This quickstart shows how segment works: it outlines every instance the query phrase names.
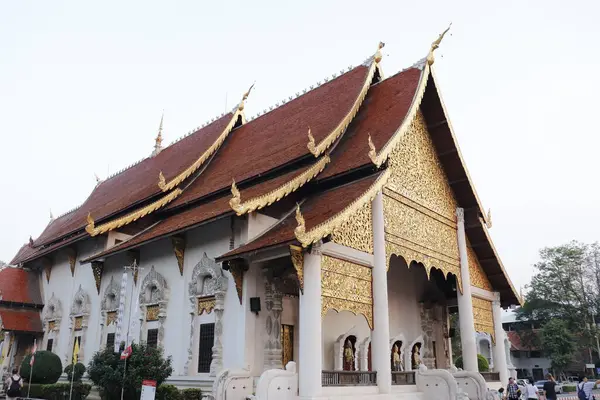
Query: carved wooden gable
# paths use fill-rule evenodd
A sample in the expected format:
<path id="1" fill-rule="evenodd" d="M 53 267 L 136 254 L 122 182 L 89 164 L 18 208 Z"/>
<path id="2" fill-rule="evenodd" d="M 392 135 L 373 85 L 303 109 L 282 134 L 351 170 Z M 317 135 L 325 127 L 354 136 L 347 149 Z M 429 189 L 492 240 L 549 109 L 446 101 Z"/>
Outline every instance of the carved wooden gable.
<path id="1" fill-rule="evenodd" d="M 428 132 L 423 115 L 418 112 L 410 127 L 390 156 L 389 163 L 392 173 L 384 190 L 384 201 L 387 255 L 396 254 L 405 258 L 408 264 L 412 261 L 421 262 L 425 267 L 428 274 L 433 267 L 440 269 L 446 274 L 452 273 L 459 277 L 460 273 L 455 213 L 457 204 Z"/>

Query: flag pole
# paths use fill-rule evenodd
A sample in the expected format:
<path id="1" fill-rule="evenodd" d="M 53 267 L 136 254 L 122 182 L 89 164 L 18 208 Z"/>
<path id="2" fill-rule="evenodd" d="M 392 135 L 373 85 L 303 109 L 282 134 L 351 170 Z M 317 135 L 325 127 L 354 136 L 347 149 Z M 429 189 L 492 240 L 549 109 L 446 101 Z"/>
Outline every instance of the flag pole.
<path id="1" fill-rule="evenodd" d="M 76 365 L 74 361 L 75 361 L 74 358 L 76 357 L 73 357 L 73 364 L 71 375 L 72 373 L 70 385 L 70 389 L 69 400 L 73 399 L 72 398 L 73 385 L 74 381 L 75 369 L 75 365 Z M 77 340 L 76 336 L 75 339 L 76 340 Z"/>
<path id="2" fill-rule="evenodd" d="M 130 324 L 132 311 L 132 307 L 134 300 L 133 296 L 135 292 L 134 288 L 136 284 L 134 277 L 135 277 L 135 273 L 138 268 L 135 258 L 131 267 L 128 267 L 132 269 L 132 288 L 131 293 L 132 295 L 130 299 L 130 306 L 128 316 L 127 327 L 127 331 L 124 351 L 127 351 L 128 344 L 129 340 L 130 328 Z M 126 373 L 127 361 L 130 355 L 128 354 L 124 361 L 124 366 L 122 386 L 121 395 L 121 400 L 124 400 L 124 390 Z"/>
<path id="3" fill-rule="evenodd" d="M 28 393 L 27 397 L 29 398 L 30 396 L 30 392 L 32 375 L 33 367 L 35 359 L 35 353 L 37 349 L 36 340 L 35 338 L 34 341 L 34 347 L 30 362 L 30 373 L 28 387 Z"/>

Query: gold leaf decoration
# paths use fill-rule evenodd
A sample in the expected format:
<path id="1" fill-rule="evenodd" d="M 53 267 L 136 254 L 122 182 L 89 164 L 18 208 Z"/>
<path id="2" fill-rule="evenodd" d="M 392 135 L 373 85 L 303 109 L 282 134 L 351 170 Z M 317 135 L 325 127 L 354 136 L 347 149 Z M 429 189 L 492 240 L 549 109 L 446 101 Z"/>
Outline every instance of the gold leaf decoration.
<path id="1" fill-rule="evenodd" d="M 202 315 L 205 311 L 208 314 L 210 314 L 214 308 L 216 304 L 216 300 L 215 297 L 206 297 L 204 298 L 198 298 L 197 307 L 197 311 L 198 315 Z"/>
<path id="2" fill-rule="evenodd" d="M 488 291 L 493 291 L 493 288 L 487 276 L 483 270 L 474 251 L 471 247 L 467 247 L 467 251 L 469 270 L 470 279 L 471 285 Z"/>
<path id="3" fill-rule="evenodd" d="M 92 269 L 98 294 L 100 294 L 101 281 L 103 273 L 104 266 L 104 262 L 102 261 L 92 261 L 91 264 Z"/>
<path id="4" fill-rule="evenodd" d="M 245 261 L 241 259 L 235 259 L 228 262 L 228 269 L 230 273 L 231 273 L 235 283 L 239 301 L 242 305 L 243 294 L 242 289 L 243 291 L 243 278 L 244 274 L 248 267 Z"/>
<path id="5" fill-rule="evenodd" d="M 162 171 L 159 171 L 159 179 L 158 184 L 159 188 L 163 191 L 166 191 L 166 181 Z"/>
<path id="6" fill-rule="evenodd" d="M 369 133 L 368 138 L 368 144 L 370 151 L 369 149 L 368 155 L 372 162 L 375 164 L 377 163 L 377 154 L 376 149 L 372 141 L 371 135 Z"/>
<path id="7" fill-rule="evenodd" d="M 75 331 L 79 331 L 83 329 L 83 317 L 79 316 L 81 317 L 75 317 L 74 322 L 74 329 Z"/>
<path id="8" fill-rule="evenodd" d="M 146 307 L 146 321 L 150 322 L 151 321 L 157 321 L 159 318 L 160 309 L 159 305 L 152 305 Z"/>
<path id="9" fill-rule="evenodd" d="M 483 332 L 487 333 L 491 335 L 493 341 L 495 342 L 495 333 L 494 328 L 493 317 L 492 302 L 488 300 L 472 297 L 473 311 L 475 330 L 478 332 Z"/>
<path id="10" fill-rule="evenodd" d="M 292 262 L 295 270 L 299 288 L 300 292 L 303 293 L 304 281 L 303 269 L 304 267 L 304 256 L 302 247 L 298 246 L 291 245 L 289 248 Z"/>
<path id="11" fill-rule="evenodd" d="M 184 259 L 186 243 L 184 236 L 172 236 L 171 239 L 174 253 L 176 257 L 181 277 L 183 276 L 184 264 Z"/>
<path id="12" fill-rule="evenodd" d="M 330 308 L 338 312 L 343 311 L 349 311 L 356 315 L 364 315 L 370 328 L 373 329 L 372 271 L 371 268 L 351 263 L 347 261 L 323 255 L 321 267 L 322 309 L 322 316 L 324 316 Z"/>
<path id="13" fill-rule="evenodd" d="M 346 223 L 334 230 L 331 236 L 333 241 L 338 244 L 342 245 L 371 254 L 373 254 L 373 237 L 372 214 L 372 203 L 367 201 L 356 213 L 353 218 L 349 219 Z"/>
<path id="14" fill-rule="evenodd" d="M 115 323 L 116 325 L 117 319 L 117 312 L 115 311 L 110 311 L 112 312 L 107 312 L 106 317 L 106 324 L 107 326 L 111 324 L 111 323 Z"/>

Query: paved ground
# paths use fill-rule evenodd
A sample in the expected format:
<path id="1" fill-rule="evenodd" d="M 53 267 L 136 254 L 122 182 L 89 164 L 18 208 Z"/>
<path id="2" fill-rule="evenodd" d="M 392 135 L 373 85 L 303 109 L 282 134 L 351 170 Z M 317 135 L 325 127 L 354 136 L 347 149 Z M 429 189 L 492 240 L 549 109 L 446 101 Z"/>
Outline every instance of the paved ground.
<path id="1" fill-rule="evenodd" d="M 558 398 L 562 400 L 578 400 L 577 394 L 574 392 L 572 393 L 562 394 L 558 395 Z M 600 400 L 600 390 L 594 390 L 593 393 L 595 395 L 596 399 Z"/>

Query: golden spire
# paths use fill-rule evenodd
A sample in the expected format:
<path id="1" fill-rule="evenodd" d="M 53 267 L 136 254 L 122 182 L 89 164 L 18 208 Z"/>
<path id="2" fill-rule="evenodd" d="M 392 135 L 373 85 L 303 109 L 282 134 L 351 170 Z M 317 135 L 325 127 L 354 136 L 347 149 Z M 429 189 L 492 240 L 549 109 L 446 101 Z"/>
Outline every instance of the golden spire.
<path id="1" fill-rule="evenodd" d="M 94 231 L 95 225 L 94 219 L 92 218 L 91 213 L 88 213 L 88 215 L 86 219 L 87 223 L 85 230 L 91 235 L 92 235 Z"/>
<path id="2" fill-rule="evenodd" d="M 381 50 L 385 45 L 385 43 L 383 42 L 379 42 L 377 50 L 374 56 L 374 60 L 377 64 L 381 61 L 383 56 L 381 52 Z"/>
<path id="3" fill-rule="evenodd" d="M 304 234 L 306 230 L 305 221 L 303 216 L 300 210 L 300 206 L 301 205 L 297 204 L 295 217 L 298 225 L 295 229 L 295 231 L 296 235 L 300 235 Z"/>
<path id="4" fill-rule="evenodd" d="M 161 152 L 163 148 L 162 145 L 163 137 L 162 139 L 163 124 L 164 114 L 164 110 L 161 116 L 161 118 L 157 136 L 155 139 L 155 143 L 154 150 L 152 154 L 154 156 Z"/>
<path id="5" fill-rule="evenodd" d="M 450 30 L 452 23 L 450 23 L 450 24 L 446 30 L 439 35 L 438 39 L 434 41 L 431 45 L 431 47 L 427 57 L 427 61 L 429 66 L 430 66 L 434 63 L 435 59 L 434 58 L 434 52 L 439 46 L 446 33 Z"/>
<path id="6" fill-rule="evenodd" d="M 237 211 L 237 209 L 241 203 L 241 195 L 236 185 L 235 180 L 236 179 L 233 179 L 231 189 L 232 197 L 229 202 L 229 203 L 232 208 L 233 209 Z"/>
<path id="7" fill-rule="evenodd" d="M 308 130 L 308 140 L 307 147 L 312 154 L 316 157 L 318 156 L 318 152 L 316 147 L 316 143 L 314 138 L 311 132 L 311 129 L 309 125 Z"/>
<path id="8" fill-rule="evenodd" d="M 240 112 L 244 110 L 245 104 L 245 102 L 249 96 L 255 84 L 254 82 L 247 91 L 248 92 L 245 92 L 242 99 L 238 105 L 238 109 Z"/>
<path id="9" fill-rule="evenodd" d="M 492 218 L 491 209 L 488 209 L 488 211 L 486 219 L 486 225 L 488 229 L 491 229 L 493 224 L 492 222 Z"/>
<path id="10" fill-rule="evenodd" d="M 166 181 L 164 176 L 161 170 L 159 173 L 159 180 L 158 185 L 160 189 L 164 191 L 166 187 Z"/>
<path id="11" fill-rule="evenodd" d="M 368 145 L 370 150 L 368 154 L 371 160 L 374 164 L 376 164 L 377 158 L 377 154 L 376 149 L 372 141 L 372 139 L 370 134 L 369 132 L 368 139 Z"/>

